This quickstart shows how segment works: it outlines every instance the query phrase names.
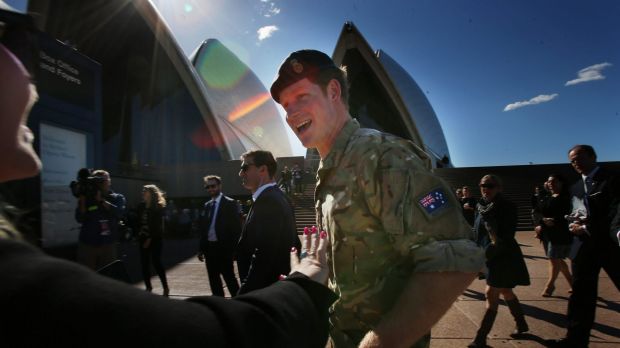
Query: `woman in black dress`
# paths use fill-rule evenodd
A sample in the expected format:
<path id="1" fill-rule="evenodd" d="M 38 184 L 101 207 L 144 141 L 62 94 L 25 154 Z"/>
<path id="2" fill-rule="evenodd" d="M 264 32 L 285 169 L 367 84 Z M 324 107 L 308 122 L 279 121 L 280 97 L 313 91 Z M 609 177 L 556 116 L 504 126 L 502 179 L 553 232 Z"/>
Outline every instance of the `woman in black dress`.
<path id="1" fill-rule="evenodd" d="M 535 227 L 535 231 L 542 241 L 545 246 L 545 252 L 550 261 L 549 268 L 549 278 L 545 288 L 541 295 L 544 297 L 550 297 L 555 289 L 555 281 L 561 272 L 571 287 L 572 279 L 567 263 L 563 260 L 567 258 L 570 252 L 572 237 L 568 229 L 568 223 L 565 218 L 571 211 L 571 207 L 570 198 L 567 191 L 564 178 L 560 175 L 556 174 L 551 174 L 546 183 L 550 191 L 550 195 L 540 202 L 539 206 L 542 216 Z"/>
<path id="2" fill-rule="evenodd" d="M 166 204 L 163 192 L 155 185 L 145 185 L 142 192 L 143 196 L 143 202 L 138 209 L 140 222 L 139 235 L 138 233 L 140 249 L 142 268 L 142 273 L 147 292 L 152 290 L 151 279 L 151 262 L 159 277 L 163 287 L 163 295 L 167 297 L 170 294 L 165 271 L 161 261 L 162 245 L 162 238 L 164 226 L 164 211 Z"/>
<path id="3" fill-rule="evenodd" d="M 480 182 L 481 193 L 482 197 L 477 206 L 476 218 L 474 224 L 474 229 L 478 236 L 478 240 L 488 239 L 486 250 L 487 265 L 486 310 L 479 329 L 474 340 L 467 347 L 486 347 L 486 338 L 491 329 L 496 318 L 500 295 L 503 296 L 516 322 L 516 328 L 510 336 L 516 336 L 529 330 L 519 302 L 512 289 L 518 285 L 529 285 L 530 281 L 528 272 L 519 246 L 515 238 L 517 215 L 516 206 L 501 195 L 502 185 L 500 178 L 494 175 L 485 175 Z"/>

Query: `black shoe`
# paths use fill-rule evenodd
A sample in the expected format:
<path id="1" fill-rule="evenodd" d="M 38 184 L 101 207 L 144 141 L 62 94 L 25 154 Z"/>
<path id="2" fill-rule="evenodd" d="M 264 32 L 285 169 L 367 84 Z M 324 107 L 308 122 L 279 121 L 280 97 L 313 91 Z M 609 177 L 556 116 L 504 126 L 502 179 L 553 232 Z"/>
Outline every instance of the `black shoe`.
<path id="1" fill-rule="evenodd" d="M 554 347 L 552 348 L 559 347 L 565 347 L 565 344 L 561 342 L 566 341 L 563 339 L 548 339 L 544 341 L 544 345 L 547 347 Z"/>
<path id="2" fill-rule="evenodd" d="M 577 344 L 568 340 L 568 339 L 564 338 L 562 339 L 549 339 L 544 341 L 544 343 L 546 347 L 559 348 L 587 348 L 588 346 L 587 344 L 583 345 Z"/>
<path id="3" fill-rule="evenodd" d="M 469 348 L 486 348 L 488 347 L 486 343 L 487 342 L 481 343 L 482 342 L 477 342 L 474 340 L 466 347 Z"/>

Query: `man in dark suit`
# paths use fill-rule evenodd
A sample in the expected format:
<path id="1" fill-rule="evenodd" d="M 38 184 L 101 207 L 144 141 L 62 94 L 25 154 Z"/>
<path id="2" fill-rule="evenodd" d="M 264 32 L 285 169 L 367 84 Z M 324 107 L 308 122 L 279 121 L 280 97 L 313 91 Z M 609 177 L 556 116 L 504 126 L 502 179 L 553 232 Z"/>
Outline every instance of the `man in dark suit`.
<path id="1" fill-rule="evenodd" d="M 573 271 L 573 291 L 568 302 L 568 328 L 566 337 L 558 341 L 549 342 L 551 347 L 569 347 L 574 348 L 587 347 L 591 328 L 594 322 L 597 296 L 597 289 L 599 273 L 602 267 L 620 291 L 620 249 L 617 242 L 613 241 L 610 234 L 610 223 L 617 210 L 618 202 L 620 198 L 620 178 L 598 166 L 594 149 L 588 145 L 576 145 L 569 152 L 569 159 L 573 167 L 581 177 L 572 187 L 573 217 L 582 217 L 569 224 L 569 231 L 576 236 L 581 244 L 572 261 Z"/>
<path id="2" fill-rule="evenodd" d="M 239 238 L 241 231 L 240 209 L 236 201 L 222 194 L 221 189 L 221 178 L 214 175 L 209 175 L 204 178 L 204 186 L 212 198 L 204 206 L 200 221 L 201 230 L 200 247 L 198 258 L 201 262 L 205 260 L 211 289 L 214 296 L 224 296 L 220 275 L 222 275 L 230 292 L 231 296 L 238 294 L 239 286 L 234 273 L 233 260 L 236 244 Z"/>
<path id="3" fill-rule="evenodd" d="M 258 150 L 242 154 L 242 165 L 239 173 L 243 186 L 252 192 L 253 204 L 247 216 L 238 246 L 237 257 L 237 262 L 241 284 L 240 294 L 265 287 L 277 281 L 280 275 L 285 275 L 289 273 L 290 269 L 289 261 L 291 248 L 296 247 L 298 251 L 302 248 L 296 233 L 294 211 L 288 199 L 276 185 L 274 178 L 277 167 L 276 161 L 270 152 Z"/>

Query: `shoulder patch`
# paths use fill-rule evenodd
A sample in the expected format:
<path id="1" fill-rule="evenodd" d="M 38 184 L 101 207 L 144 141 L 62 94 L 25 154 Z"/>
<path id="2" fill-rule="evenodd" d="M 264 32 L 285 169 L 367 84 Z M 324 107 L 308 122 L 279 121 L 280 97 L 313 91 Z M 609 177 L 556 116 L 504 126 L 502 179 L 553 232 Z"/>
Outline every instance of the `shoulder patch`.
<path id="1" fill-rule="evenodd" d="M 419 205 L 428 217 L 433 217 L 438 215 L 443 212 L 446 208 L 450 206 L 448 198 L 444 192 L 443 188 L 439 187 L 421 196 L 417 200 Z"/>

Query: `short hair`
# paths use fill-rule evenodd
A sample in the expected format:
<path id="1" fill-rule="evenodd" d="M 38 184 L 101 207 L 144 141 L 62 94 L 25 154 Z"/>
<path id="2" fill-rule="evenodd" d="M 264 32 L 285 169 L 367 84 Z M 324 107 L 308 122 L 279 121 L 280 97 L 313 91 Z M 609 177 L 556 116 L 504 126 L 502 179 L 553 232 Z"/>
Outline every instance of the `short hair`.
<path id="1" fill-rule="evenodd" d="M 264 150 L 255 150 L 253 151 L 249 151 L 241 155 L 241 160 L 245 159 L 249 157 L 253 159 L 254 165 L 258 167 L 263 165 L 267 166 L 269 177 L 272 178 L 275 176 L 277 168 L 277 163 L 272 153 L 268 151 Z"/>
<path id="2" fill-rule="evenodd" d="M 494 174 L 486 174 L 479 180 L 482 181 L 485 179 L 492 181 L 494 184 L 501 188 L 503 185 L 502 179 L 498 176 Z"/>
<path id="3" fill-rule="evenodd" d="M 588 154 L 589 156 L 594 158 L 595 160 L 597 157 L 596 153 L 594 149 L 591 145 L 581 144 L 579 144 L 574 146 L 568 151 L 568 155 L 569 153 L 575 150 L 582 150 Z"/>
<path id="4" fill-rule="evenodd" d="M 106 177 L 109 181 L 110 179 L 110 175 L 108 171 L 101 169 L 97 169 L 92 172 L 92 176 L 97 177 Z"/>
<path id="5" fill-rule="evenodd" d="M 349 86 L 347 78 L 347 70 L 345 66 L 341 66 L 340 68 L 336 69 L 328 69 L 320 72 L 316 78 L 316 80 L 312 82 L 319 86 L 322 90 L 324 95 L 328 94 L 327 93 L 327 87 L 330 81 L 334 79 L 340 84 L 341 90 L 341 100 L 348 110 L 349 104 Z"/>
<path id="6" fill-rule="evenodd" d="M 216 175 L 208 175 L 204 177 L 203 180 L 205 183 L 210 180 L 214 180 L 218 182 L 216 183 L 219 185 L 221 185 L 221 177 L 220 177 Z"/>
<path id="7" fill-rule="evenodd" d="M 468 191 L 470 189 L 469 186 L 463 186 L 462 189 L 463 190 L 467 189 Z"/>

